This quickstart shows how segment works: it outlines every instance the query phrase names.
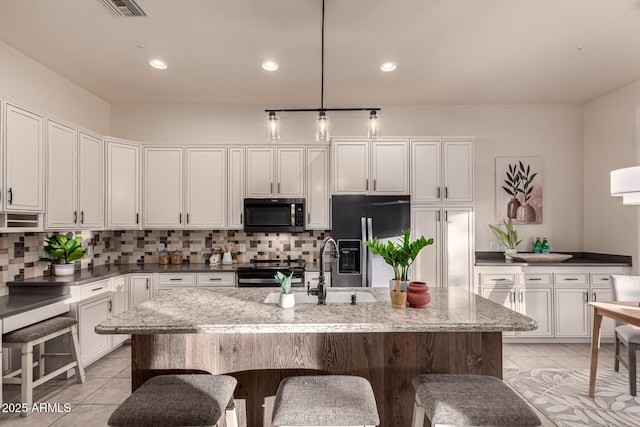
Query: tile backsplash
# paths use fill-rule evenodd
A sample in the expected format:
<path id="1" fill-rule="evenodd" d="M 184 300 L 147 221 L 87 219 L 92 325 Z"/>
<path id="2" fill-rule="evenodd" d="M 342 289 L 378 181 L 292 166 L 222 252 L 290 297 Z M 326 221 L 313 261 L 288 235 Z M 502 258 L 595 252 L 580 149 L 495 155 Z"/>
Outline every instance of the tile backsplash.
<path id="1" fill-rule="evenodd" d="M 310 231 L 302 233 L 251 233 L 235 230 L 212 231 L 204 230 L 129 230 L 125 231 L 82 231 L 74 234 L 83 236 L 82 246 L 93 246 L 93 256 L 86 255 L 82 260 L 76 261 L 76 268 L 82 268 L 105 265 L 141 263 L 158 263 L 158 244 L 163 243 L 168 250 L 182 250 L 185 262 L 200 263 L 205 262 L 205 255 L 211 253 L 213 248 L 221 247 L 223 243 L 234 243 L 233 258 L 242 264 L 252 259 L 298 258 L 312 263 L 318 260 L 320 243 L 329 235 L 329 231 Z M 48 274 L 49 264 L 38 261 L 43 254 L 44 239 L 47 233 L 0 233 L 0 287 L 4 287 L 7 281 L 44 275 Z M 245 253 L 238 253 L 240 243 L 246 245 Z"/>

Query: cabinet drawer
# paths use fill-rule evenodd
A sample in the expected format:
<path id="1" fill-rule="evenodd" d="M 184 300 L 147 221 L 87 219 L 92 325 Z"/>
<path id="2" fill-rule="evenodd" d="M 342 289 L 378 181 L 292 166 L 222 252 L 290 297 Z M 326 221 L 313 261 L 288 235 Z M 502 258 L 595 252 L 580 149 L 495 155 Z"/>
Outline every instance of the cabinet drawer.
<path id="1" fill-rule="evenodd" d="M 213 272 L 211 273 L 198 273 L 197 278 L 197 284 L 200 286 L 206 286 L 235 287 L 235 273 L 227 272 Z"/>
<path id="2" fill-rule="evenodd" d="M 611 283 L 610 274 L 608 273 L 592 273 L 591 276 L 591 284 L 594 285 L 608 285 Z M 618 274 L 620 273 L 615 273 Z"/>
<path id="3" fill-rule="evenodd" d="M 559 274 L 555 274 L 555 283 L 558 284 L 587 285 L 588 283 L 588 273 L 561 273 Z"/>
<path id="4" fill-rule="evenodd" d="M 546 273 L 537 274 L 529 273 L 519 274 L 519 284 L 529 284 L 533 285 L 537 284 L 544 285 L 551 285 L 552 281 L 551 273 Z"/>
<path id="5" fill-rule="evenodd" d="M 171 285 L 175 286 L 186 285 L 196 285 L 196 273 L 181 273 L 177 274 L 159 273 L 158 276 L 158 285 Z"/>
<path id="6" fill-rule="evenodd" d="M 110 287 L 110 283 L 108 280 L 96 282 L 81 286 L 79 300 L 87 299 L 97 295 L 111 291 Z"/>
<path id="7" fill-rule="evenodd" d="M 515 274 L 482 274 L 482 285 L 515 285 Z"/>

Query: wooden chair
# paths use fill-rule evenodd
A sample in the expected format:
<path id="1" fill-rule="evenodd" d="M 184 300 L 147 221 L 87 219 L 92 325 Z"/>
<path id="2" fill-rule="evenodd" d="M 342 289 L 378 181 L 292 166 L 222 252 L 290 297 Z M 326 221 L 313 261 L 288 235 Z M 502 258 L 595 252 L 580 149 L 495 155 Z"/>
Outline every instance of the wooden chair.
<path id="1" fill-rule="evenodd" d="M 629 387 L 631 396 L 636 396 L 636 352 L 640 343 L 640 328 L 616 321 L 615 336 L 615 351 L 614 370 L 619 371 L 620 362 L 628 370 L 629 376 Z M 640 276 L 611 275 L 611 296 L 614 301 L 640 301 Z M 627 347 L 627 360 L 625 361 L 620 355 L 620 341 Z"/>

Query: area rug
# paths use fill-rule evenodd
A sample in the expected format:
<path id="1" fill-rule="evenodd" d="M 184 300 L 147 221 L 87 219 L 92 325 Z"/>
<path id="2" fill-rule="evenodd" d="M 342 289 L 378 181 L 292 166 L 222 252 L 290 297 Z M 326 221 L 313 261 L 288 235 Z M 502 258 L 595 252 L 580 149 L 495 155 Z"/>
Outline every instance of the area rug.
<path id="1" fill-rule="evenodd" d="M 529 370 L 505 369 L 503 379 L 558 426 L 640 426 L 640 397 L 629 395 L 627 371 L 622 369 L 619 373 L 609 369 L 598 369 L 595 398 L 588 397 L 589 369 L 535 369 Z"/>

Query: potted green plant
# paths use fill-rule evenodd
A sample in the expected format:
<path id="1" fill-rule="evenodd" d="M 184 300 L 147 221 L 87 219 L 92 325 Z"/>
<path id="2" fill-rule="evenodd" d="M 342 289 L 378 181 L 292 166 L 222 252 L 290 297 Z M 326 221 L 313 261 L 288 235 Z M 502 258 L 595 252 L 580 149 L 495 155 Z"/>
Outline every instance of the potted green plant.
<path id="1" fill-rule="evenodd" d="M 423 236 L 412 242 L 410 238 L 411 230 L 409 229 L 404 232 L 402 237 L 395 243 L 390 240 L 383 242 L 376 237 L 364 244 L 370 248 L 372 253 L 383 257 L 384 261 L 393 268 L 394 276 L 390 281 L 390 285 L 392 292 L 392 301 L 393 299 L 393 292 L 405 292 L 408 282 L 408 272 L 410 267 L 415 261 L 420 251 L 425 247 L 434 243 L 434 238 L 427 239 Z M 406 302 L 406 292 L 404 297 Z M 399 295 L 398 298 L 403 298 Z"/>
<path id="2" fill-rule="evenodd" d="M 503 221 L 506 231 L 505 232 L 492 225 L 488 225 L 492 231 L 500 240 L 507 248 L 504 253 L 506 259 L 513 259 L 512 255 L 517 253 L 516 247 L 522 241 L 518 239 L 518 235 L 517 231 L 513 227 L 513 223 L 511 218 L 509 218 L 508 221 Z"/>
<path id="3" fill-rule="evenodd" d="M 295 306 L 295 295 L 291 291 L 291 284 L 293 272 L 288 276 L 278 271 L 274 277 L 280 285 L 281 291 L 279 298 L 279 303 L 280 307 L 285 308 L 290 308 Z"/>
<path id="4" fill-rule="evenodd" d="M 48 256 L 40 258 L 40 261 L 49 262 L 52 264 L 52 274 L 59 276 L 68 276 L 74 274 L 74 261 L 83 258 L 87 248 L 81 247 L 82 235 L 72 239 L 72 232 L 66 235 L 62 234 L 54 234 L 45 238 L 45 243 L 44 250 Z"/>

